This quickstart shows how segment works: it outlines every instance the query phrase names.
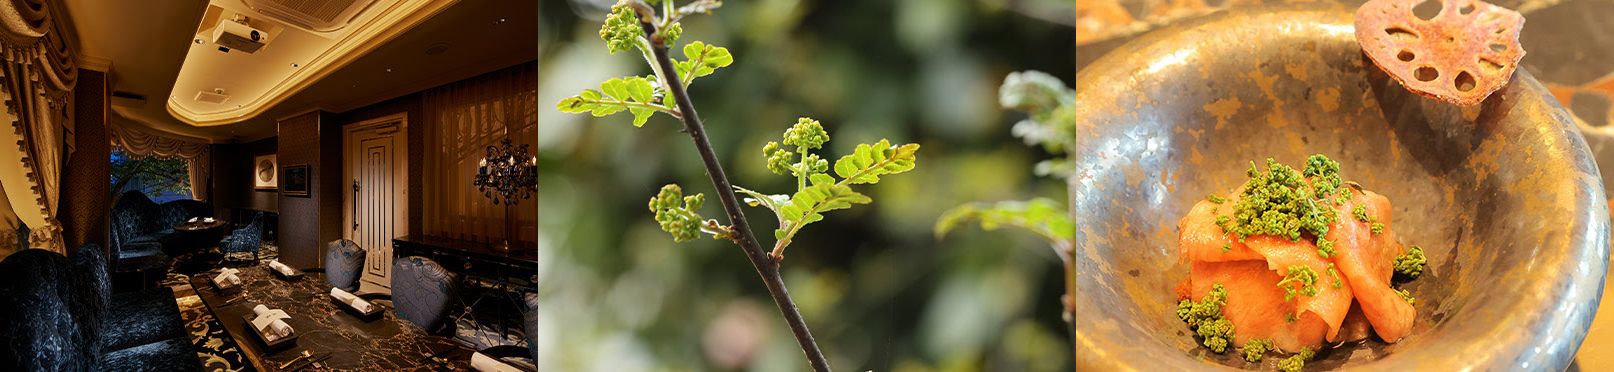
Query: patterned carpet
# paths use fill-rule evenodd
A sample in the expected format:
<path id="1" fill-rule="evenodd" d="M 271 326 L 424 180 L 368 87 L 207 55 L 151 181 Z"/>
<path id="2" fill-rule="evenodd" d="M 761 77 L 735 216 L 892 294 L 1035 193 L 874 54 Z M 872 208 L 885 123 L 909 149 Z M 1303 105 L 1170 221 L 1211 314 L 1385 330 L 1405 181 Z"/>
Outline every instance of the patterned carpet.
<path id="1" fill-rule="evenodd" d="M 205 370 L 210 371 L 226 371 L 235 372 L 256 370 L 246 360 L 240 349 L 224 330 L 222 324 L 210 313 L 197 295 L 192 294 L 178 299 L 181 315 L 189 332 Z M 190 290 L 188 285 L 184 288 Z"/>

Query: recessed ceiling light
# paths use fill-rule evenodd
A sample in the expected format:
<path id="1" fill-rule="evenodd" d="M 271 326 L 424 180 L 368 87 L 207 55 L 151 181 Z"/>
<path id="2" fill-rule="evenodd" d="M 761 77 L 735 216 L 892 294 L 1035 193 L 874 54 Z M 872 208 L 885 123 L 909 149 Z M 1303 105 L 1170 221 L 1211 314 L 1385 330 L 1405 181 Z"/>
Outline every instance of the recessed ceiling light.
<path id="1" fill-rule="evenodd" d="M 449 45 L 446 43 L 438 43 L 431 46 L 425 50 L 425 55 L 435 55 L 440 54 L 444 52 L 449 49 Z"/>
<path id="2" fill-rule="evenodd" d="M 498 25 L 503 23 L 505 22 L 505 18 L 497 18 L 493 23 L 494 25 Z"/>
<path id="3" fill-rule="evenodd" d="M 385 72 L 389 73 L 393 72 L 393 70 L 392 68 L 388 68 L 384 70 L 386 71 Z"/>
<path id="4" fill-rule="evenodd" d="M 291 66 L 295 68 L 295 67 L 299 67 L 299 64 L 295 63 L 292 63 Z"/>
<path id="5" fill-rule="evenodd" d="M 197 44 L 203 44 L 204 42 L 203 40 L 198 38 L 199 39 L 194 39 L 194 42 Z"/>

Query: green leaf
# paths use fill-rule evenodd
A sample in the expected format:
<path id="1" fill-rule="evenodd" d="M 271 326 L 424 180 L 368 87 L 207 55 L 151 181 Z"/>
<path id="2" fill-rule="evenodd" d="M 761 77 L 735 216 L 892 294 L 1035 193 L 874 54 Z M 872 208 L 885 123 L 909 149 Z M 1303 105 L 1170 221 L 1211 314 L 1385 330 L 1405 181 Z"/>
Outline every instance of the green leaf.
<path id="1" fill-rule="evenodd" d="M 619 100 L 625 100 L 629 98 L 627 87 L 628 84 L 620 78 L 613 78 L 600 84 L 601 92 L 604 94 Z"/>
<path id="2" fill-rule="evenodd" d="M 658 103 L 651 102 L 654 98 L 655 85 L 652 80 L 645 77 L 634 76 L 626 78 L 613 78 L 600 84 L 600 90 L 586 89 L 578 95 L 561 100 L 556 107 L 559 111 L 570 113 L 580 113 L 587 112 L 597 117 L 601 117 L 618 113 L 626 110 L 634 116 L 633 125 L 642 126 L 656 111 L 670 109 Z"/>
<path id="3" fill-rule="evenodd" d="M 822 220 L 822 212 L 848 208 L 853 204 L 866 204 L 872 201 L 869 197 L 854 191 L 848 186 L 834 183 L 833 179 L 827 175 L 818 174 L 813 177 L 813 185 L 801 190 L 791 197 L 790 204 L 780 206 L 779 213 L 782 217 L 781 229 L 786 230 L 797 230 L 810 223 Z"/>
<path id="4" fill-rule="evenodd" d="M 632 108 L 628 110 L 634 117 L 633 125 L 636 127 L 642 127 L 654 113 L 654 111 L 650 109 L 640 108 Z"/>
<path id="5" fill-rule="evenodd" d="M 971 220 L 978 220 L 984 230 L 994 230 L 1001 226 L 1011 226 L 1027 230 L 1037 234 L 1052 243 L 1063 241 L 1067 242 L 1074 239 L 1074 225 L 1061 204 L 1048 198 L 1038 198 L 1027 202 L 1017 201 L 1007 201 L 994 204 L 982 203 L 965 204 L 944 213 L 935 226 L 936 239 L 942 238 L 959 224 Z"/>
<path id="6" fill-rule="evenodd" d="M 711 45 L 698 41 L 685 45 L 683 52 L 687 61 L 675 63 L 675 67 L 681 80 L 687 87 L 695 78 L 708 75 L 714 72 L 716 68 L 720 68 L 732 64 L 733 58 L 726 48 Z"/>
<path id="7" fill-rule="evenodd" d="M 916 152 L 919 148 L 919 144 L 909 144 L 898 146 L 892 146 L 887 140 L 883 139 L 874 145 L 860 144 L 854 150 L 853 154 L 842 157 L 835 164 L 834 169 L 836 174 L 852 184 L 870 184 L 878 182 L 881 175 L 894 174 L 905 172 L 914 168 L 916 159 Z"/>
<path id="8" fill-rule="evenodd" d="M 784 216 L 780 212 L 780 207 L 791 203 L 791 196 L 779 194 L 773 195 L 768 195 L 764 194 L 738 186 L 733 186 L 737 191 L 750 196 L 742 201 L 752 206 L 762 206 L 767 208 L 774 212 L 778 221 L 785 221 Z"/>

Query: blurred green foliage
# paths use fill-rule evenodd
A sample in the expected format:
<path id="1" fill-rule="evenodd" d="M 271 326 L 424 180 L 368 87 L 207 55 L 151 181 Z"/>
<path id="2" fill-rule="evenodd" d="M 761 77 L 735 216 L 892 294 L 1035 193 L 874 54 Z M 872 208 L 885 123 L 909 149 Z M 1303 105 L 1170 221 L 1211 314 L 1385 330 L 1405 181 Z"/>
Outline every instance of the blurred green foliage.
<path id="1" fill-rule="evenodd" d="M 826 153 L 845 154 L 884 138 L 923 145 L 923 166 L 859 190 L 875 201 L 866 207 L 844 210 L 794 238 L 792 255 L 784 264 L 785 282 L 835 369 L 853 371 L 1070 371 L 1073 367 L 1068 323 L 1060 319 L 1063 274 L 1053 253 L 1035 235 L 960 229 L 939 242 L 931 229 L 945 210 L 961 204 L 1046 197 L 1064 201 L 1064 182 L 1033 175 L 1033 164 L 1055 157 L 1045 148 L 1024 146 L 1009 128 L 1028 116 L 999 108 L 997 88 L 1011 71 L 1042 70 L 1067 83 L 1074 81 L 1074 30 L 1025 13 L 1027 2 L 1071 13 L 1073 5 L 1062 1 L 976 0 L 811 1 L 807 0 L 728 1 L 712 15 L 682 19 L 683 38 L 724 46 L 735 62 L 688 88 L 713 145 L 732 182 L 760 190 L 790 190 L 798 179 L 773 175 L 766 158 L 755 153 L 803 116 L 813 116 L 835 140 L 826 144 Z M 674 244 L 646 208 L 645 200 L 665 184 L 682 184 L 686 195 L 715 192 L 690 141 L 674 117 L 652 114 L 643 128 L 628 126 L 626 118 L 568 114 L 545 104 L 539 110 L 540 369 L 570 371 L 806 371 L 800 351 L 743 253 L 727 241 L 704 239 Z M 539 102 L 557 102 L 614 77 L 653 74 L 640 56 L 611 53 L 599 35 L 612 1 L 543 1 L 540 10 Z M 767 226 L 775 215 L 747 207 L 752 224 Z"/>

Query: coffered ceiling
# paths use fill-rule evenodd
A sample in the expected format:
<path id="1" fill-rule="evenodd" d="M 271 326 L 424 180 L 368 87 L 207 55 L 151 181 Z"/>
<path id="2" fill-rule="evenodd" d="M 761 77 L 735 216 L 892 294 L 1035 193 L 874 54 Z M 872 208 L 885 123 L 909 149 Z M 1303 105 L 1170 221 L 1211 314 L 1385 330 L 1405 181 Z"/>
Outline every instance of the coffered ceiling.
<path id="1" fill-rule="evenodd" d="M 171 136 L 216 142 L 243 142 L 276 135 L 275 119 L 313 109 L 340 112 L 531 60 L 536 58 L 536 2 L 523 0 L 348 0 L 335 3 L 358 3 L 350 21 L 339 27 L 310 27 L 308 23 L 264 13 L 262 3 L 296 3 L 274 0 L 158 1 L 66 0 L 67 10 L 80 39 L 80 57 L 90 69 L 109 69 L 111 90 L 131 99 L 114 99 L 113 112 L 131 122 Z M 244 16 L 247 24 L 265 34 L 265 45 L 252 54 L 239 50 L 221 51 L 213 41 L 214 28 Z"/>

